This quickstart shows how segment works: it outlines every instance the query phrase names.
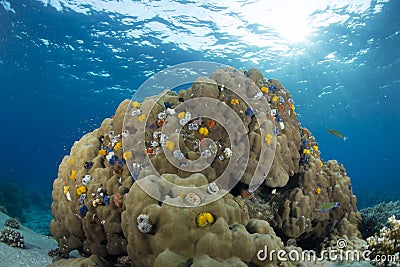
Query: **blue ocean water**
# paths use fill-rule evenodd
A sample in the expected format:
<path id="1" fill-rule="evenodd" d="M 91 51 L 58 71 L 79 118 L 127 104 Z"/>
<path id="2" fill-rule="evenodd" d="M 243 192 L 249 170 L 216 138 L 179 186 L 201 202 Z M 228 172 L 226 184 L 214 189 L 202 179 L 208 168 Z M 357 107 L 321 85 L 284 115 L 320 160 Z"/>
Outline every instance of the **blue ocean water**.
<path id="1" fill-rule="evenodd" d="M 319 144 L 323 160 L 336 159 L 346 166 L 360 208 L 383 201 L 400 199 L 398 166 L 400 146 L 398 139 L 400 128 L 400 16 L 400 2 L 394 0 L 320 1 L 313 3 L 306 1 L 228 1 L 221 3 L 217 1 L 152 1 L 18 0 L 12 1 L 0 0 L 0 108 L 3 150 L 0 154 L 1 173 L 0 180 L 17 183 L 24 192 L 33 192 L 49 200 L 44 205 L 49 207 L 52 185 L 62 158 L 82 135 L 98 127 L 104 118 L 112 116 L 117 106 L 123 99 L 130 98 L 137 88 L 153 74 L 175 64 L 199 60 L 215 61 L 241 69 L 259 68 L 266 78 L 277 78 L 292 93 L 301 124 L 313 133 Z M 325 132 L 333 128 L 342 131 L 349 139 L 345 142 Z M 30 194 L 26 193 L 25 197 L 29 202 Z M 46 201 L 37 197 L 34 201 Z"/>

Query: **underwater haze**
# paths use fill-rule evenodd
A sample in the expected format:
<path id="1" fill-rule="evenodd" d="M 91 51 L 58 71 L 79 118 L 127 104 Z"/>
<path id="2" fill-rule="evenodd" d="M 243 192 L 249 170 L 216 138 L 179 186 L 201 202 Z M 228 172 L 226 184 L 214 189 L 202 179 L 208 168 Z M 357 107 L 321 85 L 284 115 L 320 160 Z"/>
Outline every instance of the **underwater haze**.
<path id="1" fill-rule="evenodd" d="M 52 183 L 57 176 L 58 166 L 74 142 L 84 134 L 98 128 L 102 120 L 113 115 L 116 108 L 122 100 L 131 98 L 137 88 L 155 73 L 174 65 L 190 61 L 213 61 L 245 70 L 256 66 L 267 78 L 277 78 L 291 92 L 302 127 L 308 128 L 316 138 L 324 160 L 336 159 L 345 166 L 358 199 L 359 208 L 390 200 L 400 200 L 399 174 L 400 90 L 400 2 L 395 0 L 317 1 L 261 1 L 160 1 L 26 0 L 0 1 L 0 91 L 1 139 L 4 145 L 0 155 L 1 181 L 16 183 L 25 196 L 37 196 L 26 201 L 45 201 L 50 211 Z M 349 138 L 345 141 L 327 133 L 326 129 L 337 129 Z"/>

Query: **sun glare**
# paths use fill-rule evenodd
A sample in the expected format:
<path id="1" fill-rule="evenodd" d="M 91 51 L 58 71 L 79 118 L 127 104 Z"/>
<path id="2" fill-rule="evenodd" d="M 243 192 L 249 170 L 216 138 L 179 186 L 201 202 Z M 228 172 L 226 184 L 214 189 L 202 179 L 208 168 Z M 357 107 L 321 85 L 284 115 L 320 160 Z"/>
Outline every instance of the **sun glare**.
<path id="1" fill-rule="evenodd" d="M 275 28 L 278 33 L 285 39 L 289 41 L 294 43 L 301 42 L 307 39 L 308 35 L 311 33 L 311 29 L 305 20 L 304 20 L 300 18 L 293 19 L 287 19 L 282 21 L 278 24 L 277 24 Z"/>
<path id="2" fill-rule="evenodd" d="M 312 32 L 310 21 L 310 13 L 312 9 L 307 8 L 307 4 L 302 1 L 292 1 L 292 3 L 285 6 L 284 4 L 280 4 L 281 6 L 269 10 L 268 15 L 272 19 L 268 20 L 268 26 L 275 30 L 282 38 L 294 43 L 301 42 L 307 39 L 308 35 Z"/>
<path id="3" fill-rule="evenodd" d="M 259 29 L 269 32 L 275 33 L 276 37 L 290 43 L 298 43 L 306 40 L 313 30 L 312 19 L 312 14 L 321 8 L 326 8 L 323 3 L 317 2 L 312 2 L 304 0 L 269 0 L 267 5 L 265 1 L 261 1 L 259 0 L 248 3 L 245 5 L 231 5 L 229 8 L 240 15 L 249 25 L 259 25 Z"/>

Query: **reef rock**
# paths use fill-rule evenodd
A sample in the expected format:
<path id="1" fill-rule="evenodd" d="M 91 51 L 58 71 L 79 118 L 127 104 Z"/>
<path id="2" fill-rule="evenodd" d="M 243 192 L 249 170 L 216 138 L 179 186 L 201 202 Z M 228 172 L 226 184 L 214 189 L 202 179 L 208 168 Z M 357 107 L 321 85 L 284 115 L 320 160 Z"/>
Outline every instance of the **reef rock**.
<path id="1" fill-rule="evenodd" d="M 353 194 L 349 178 L 344 167 L 334 160 L 325 162 L 321 159 L 318 144 L 309 130 L 300 126 L 290 94 L 276 79 L 267 80 L 255 67 L 247 72 L 228 68 L 218 70 L 209 77 L 199 77 L 190 88 L 179 92 L 166 91 L 161 95 L 147 98 L 141 103 L 124 100 L 117 109 L 114 117 L 105 119 L 99 128 L 87 134 L 74 144 L 69 155 L 64 157 L 53 185 L 52 221 L 50 228 L 62 252 L 68 253 L 76 248 L 82 255 L 97 255 L 112 263 L 118 262 L 118 258 L 130 256 L 133 266 L 266 266 L 279 265 L 277 256 L 262 260 L 258 257 L 266 245 L 269 250 L 312 249 L 319 250 L 334 243 L 339 238 L 345 238 L 351 246 L 357 247 L 361 237 L 358 227 L 361 219 L 356 207 L 356 198 Z M 247 153 L 248 157 L 246 165 L 237 164 L 244 174 L 237 180 L 228 180 L 228 184 L 220 184 L 219 178 L 229 166 L 229 160 Z M 195 117 L 196 107 L 190 100 L 206 96 L 219 102 L 215 109 L 208 111 L 215 116 Z M 185 169 L 185 158 L 191 160 L 206 159 L 207 167 L 194 172 Z M 186 103 L 193 108 L 193 114 L 173 108 L 181 103 Z M 269 165 L 268 172 L 259 173 L 258 163 Z M 205 137 L 217 141 L 203 149 Z M 258 177 L 261 182 L 251 189 L 253 177 Z M 264 100 L 265 106 L 248 106 Z M 148 157 L 151 161 L 145 164 L 137 160 Z M 179 132 L 174 132 L 173 125 L 182 125 Z M 159 175 L 155 175 L 149 165 L 155 166 Z M 163 135 L 164 130 L 172 132 L 169 137 Z M 178 186 L 184 186 L 186 191 L 180 192 Z M 262 159 L 263 154 L 275 156 Z M 297 262 L 285 262 L 286 267 Z M 266 119 L 263 123 L 258 120 L 261 116 Z M 163 184 L 173 184 L 170 189 Z M 133 118 L 128 124 L 126 117 Z M 226 186 L 233 181 L 235 186 Z M 248 146 L 243 146 L 246 139 Z"/>

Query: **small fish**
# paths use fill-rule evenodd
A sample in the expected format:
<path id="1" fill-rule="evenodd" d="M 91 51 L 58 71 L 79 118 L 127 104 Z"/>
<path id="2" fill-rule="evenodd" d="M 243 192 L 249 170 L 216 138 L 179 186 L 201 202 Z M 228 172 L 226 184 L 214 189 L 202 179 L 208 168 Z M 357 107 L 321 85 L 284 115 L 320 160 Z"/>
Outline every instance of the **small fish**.
<path id="1" fill-rule="evenodd" d="M 327 132 L 328 133 L 332 135 L 334 135 L 345 141 L 349 138 L 345 136 L 340 132 L 336 130 L 332 129 L 328 129 Z"/>
<path id="2" fill-rule="evenodd" d="M 338 208 L 339 206 L 339 202 L 332 202 L 328 203 L 321 203 L 315 211 L 321 212 L 325 212 L 330 210 L 334 208 Z"/>

